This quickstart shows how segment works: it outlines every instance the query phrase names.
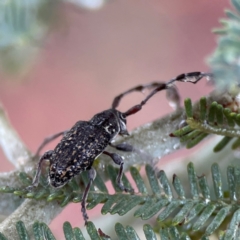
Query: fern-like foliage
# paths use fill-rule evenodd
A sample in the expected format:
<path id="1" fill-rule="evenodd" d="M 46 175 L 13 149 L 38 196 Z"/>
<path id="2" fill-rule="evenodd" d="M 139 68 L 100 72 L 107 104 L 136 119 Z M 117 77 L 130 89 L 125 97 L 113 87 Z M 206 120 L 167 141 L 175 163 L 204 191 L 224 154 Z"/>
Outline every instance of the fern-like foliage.
<path id="1" fill-rule="evenodd" d="M 48 240 L 56 240 L 54 235 L 46 224 L 44 223 L 35 222 L 32 227 L 33 231 L 34 239 L 37 240 L 43 239 Z M 115 227 L 115 231 L 118 238 L 124 240 L 129 239 L 134 240 L 138 240 L 140 239 L 136 231 L 130 226 L 124 227 L 121 223 L 116 223 Z M 89 239 L 84 236 L 81 230 L 77 227 L 73 228 L 69 222 L 65 222 L 63 225 L 63 229 L 64 235 L 66 240 L 85 240 Z M 112 238 L 106 234 L 100 229 L 97 230 L 96 226 L 90 221 L 86 227 L 90 239 L 95 240 L 108 240 Z M 165 228 L 160 230 L 160 234 L 163 239 L 167 237 L 167 239 L 189 239 L 189 237 L 185 235 L 179 238 L 180 235 L 176 227 L 171 227 L 169 228 Z M 30 235 L 27 231 L 25 226 L 23 222 L 19 221 L 16 226 L 20 240 L 30 240 Z M 153 240 L 157 239 L 156 235 L 153 229 L 149 224 L 145 224 L 143 227 L 144 234 L 147 240 Z M 0 240 L 9 240 L 5 236 L 0 233 Z"/>
<path id="2" fill-rule="evenodd" d="M 223 107 L 223 105 L 216 102 L 207 103 L 207 98 L 203 97 L 200 100 L 197 108 L 193 109 L 192 103 L 190 99 L 185 99 L 185 105 L 186 117 L 187 117 L 186 121 L 187 125 L 173 132 L 170 136 L 180 137 L 180 141 L 187 144 L 186 145 L 187 148 L 191 148 L 195 146 L 210 134 L 214 134 L 224 136 L 220 142 L 215 146 L 214 151 L 217 152 L 221 150 L 233 139 L 235 139 L 232 144 L 232 149 L 240 148 L 240 114 L 230 109 L 232 108 Z"/>
<path id="3" fill-rule="evenodd" d="M 194 236 L 200 239 L 207 239 L 212 234 L 217 231 L 221 233 L 221 239 L 236 239 L 234 237 L 240 234 L 238 227 L 240 220 L 240 208 L 238 203 L 240 199 L 240 169 L 235 167 L 229 166 L 227 170 L 227 179 L 228 185 L 227 189 L 223 189 L 223 181 L 218 164 L 213 164 L 211 169 L 212 177 L 212 190 L 204 175 L 198 177 L 196 172 L 192 163 L 190 163 L 187 168 L 189 183 L 188 187 L 184 187 L 177 175 L 173 176 L 172 184 L 171 185 L 164 171 L 156 171 L 150 165 L 146 165 L 145 169 L 148 182 L 151 189 L 146 188 L 147 182 L 143 180 L 137 168 L 133 167 L 130 170 L 131 176 L 137 187 L 136 193 L 132 195 L 121 192 L 115 182 L 117 170 L 111 166 L 107 168 L 109 177 L 115 190 L 115 194 L 109 194 L 106 185 L 98 174 L 89 195 L 87 209 L 91 209 L 102 202 L 103 206 L 101 212 L 104 216 L 106 213 L 124 215 L 137 206 L 133 214 L 135 218 L 140 218 L 145 221 L 153 218 L 157 220 L 154 226 L 148 225 L 142 226 L 147 239 L 156 239 L 155 233 L 160 233 L 162 239 L 189 239 Z M 56 200 L 63 206 L 70 202 L 80 202 L 82 195 L 82 189 L 75 179 L 59 190 L 52 192 L 51 188 L 42 181 L 37 190 L 33 192 L 28 192 L 23 189 L 13 189 L 6 187 L 0 189 L 1 192 L 10 192 L 26 198 L 44 199 L 48 201 Z M 115 230 L 119 239 L 139 239 L 135 230 L 130 226 L 125 227 L 119 223 L 115 225 Z M 88 233 L 92 239 L 105 239 L 107 235 L 98 230 L 89 222 Z M 65 235 L 82 234 L 79 229 L 72 230 L 68 222 L 64 224 L 64 230 L 71 233 Z M 21 173 L 19 178 L 26 187 L 32 180 L 25 173 Z M 35 223 L 34 234 L 41 232 L 39 228 L 49 231 L 44 224 Z M 130 182 L 125 175 L 123 181 L 126 186 L 132 187 Z M 27 234 L 23 229 L 22 224 L 19 223 L 19 230 L 20 234 Z M 83 174 L 80 182 L 85 183 L 86 174 Z M 85 239 L 79 237 L 75 239 Z"/>
<path id="4" fill-rule="evenodd" d="M 94 7 L 94 1 L 89 1 L 53 0 L 11 0 L 2 0 L 0 3 L 0 60 L 1 70 L 2 70 L 8 73 L 23 73 L 29 70 L 42 47 L 48 34 L 60 19 L 60 7 L 62 2 L 72 2 L 76 7 L 80 7 L 85 9 L 92 9 L 97 8 L 97 1 Z M 99 8 L 104 4 L 104 0 L 98 7 Z"/>
<path id="5" fill-rule="evenodd" d="M 219 29 L 213 31 L 221 36 L 218 39 L 218 44 L 216 49 L 214 53 L 210 56 L 209 61 L 212 71 L 215 77 L 216 85 L 222 89 L 229 88 L 236 86 L 236 84 L 240 82 L 239 78 L 240 68 L 239 64 L 240 50 L 240 44 L 239 40 L 240 36 L 240 0 L 231 0 L 232 5 L 235 9 L 235 12 L 228 10 L 225 11 L 226 15 L 227 15 L 228 19 L 221 20 L 223 27 Z"/>

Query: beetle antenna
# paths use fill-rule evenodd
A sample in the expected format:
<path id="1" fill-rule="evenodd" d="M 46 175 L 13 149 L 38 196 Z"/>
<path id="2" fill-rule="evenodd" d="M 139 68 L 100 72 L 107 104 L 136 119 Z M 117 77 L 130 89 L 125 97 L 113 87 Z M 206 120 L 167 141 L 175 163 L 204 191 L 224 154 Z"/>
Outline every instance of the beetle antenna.
<path id="1" fill-rule="evenodd" d="M 112 108 L 115 109 L 118 107 L 121 100 L 124 96 L 128 94 L 136 91 L 137 92 L 141 92 L 145 89 L 157 87 L 158 87 L 160 83 L 161 84 L 160 82 L 154 82 L 146 84 L 143 85 L 139 85 L 128 90 L 122 93 L 115 97 L 112 104 Z"/>
<path id="2" fill-rule="evenodd" d="M 154 82 L 137 86 L 130 89 L 122 93 L 115 97 L 112 103 L 112 109 L 116 109 L 118 107 L 121 100 L 124 96 L 128 94 L 136 91 L 137 92 L 141 92 L 146 89 L 153 89 L 153 88 L 157 89 L 163 85 L 164 84 L 169 86 L 170 87 L 173 83 L 177 81 L 182 82 L 189 82 L 195 84 L 203 78 L 205 77 L 209 79 L 212 79 L 214 74 L 210 73 L 199 72 L 195 71 L 197 72 L 193 72 L 185 73 L 181 74 L 174 78 L 173 78 L 166 83 L 160 82 Z M 146 100 L 145 98 L 146 101 L 150 98 L 156 93 L 154 89 L 148 96 Z M 163 90 L 161 89 L 159 90 L 157 90 L 157 92 L 161 90 Z"/>
<path id="3" fill-rule="evenodd" d="M 146 104 L 149 99 L 158 92 L 160 91 L 168 88 L 168 85 L 164 83 L 159 84 L 159 86 L 152 91 L 140 104 L 134 106 L 124 113 L 123 112 L 123 116 L 127 117 L 128 116 L 134 114 L 142 109 L 142 106 Z"/>
<path id="4" fill-rule="evenodd" d="M 142 106 L 145 105 L 148 100 L 159 91 L 164 90 L 171 87 L 176 81 L 185 82 L 189 82 L 195 84 L 200 80 L 205 77 L 210 79 L 213 78 L 213 74 L 211 73 L 197 72 L 189 72 L 191 73 L 187 73 L 181 74 L 165 83 L 157 82 L 150 84 L 146 85 L 142 85 L 131 89 L 122 94 L 115 98 L 113 104 L 114 102 L 118 103 L 115 106 L 117 107 L 120 100 L 124 95 L 130 92 L 135 91 L 140 91 L 139 89 L 143 90 L 145 88 L 149 88 L 154 86 L 158 86 L 139 104 L 134 106 L 124 113 L 123 112 L 123 116 L 127 117 L 128 116 L 134 114 L 142 109 Z M 119 98 L 119 99 L 116 98 L 120 97 Z"/>
<path id="5" fill-rule="evenodd" d="M 191 72 L 189 73 L 185 73 L 181 74 L 167 82 L 168 86 L 169 85 L 175 82 L 176 81 L 185 82 L 189 82 L 195 84 L 200 80 L 205 77 L 208 79 L 212 79 L 213 78 L 213 74 L 212 73 L 196 72 Z"/>

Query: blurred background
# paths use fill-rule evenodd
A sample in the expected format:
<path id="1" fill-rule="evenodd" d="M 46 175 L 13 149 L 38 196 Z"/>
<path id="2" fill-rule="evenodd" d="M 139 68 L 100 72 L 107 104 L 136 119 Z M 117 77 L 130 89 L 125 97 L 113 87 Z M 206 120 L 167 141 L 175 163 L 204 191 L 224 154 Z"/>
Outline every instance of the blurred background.
<path id="1" fill-rule="evenodd" d="M 36 7 L 38 1 L 23 1 L 31 12 L 24 13 L 25 9 L 20 7 L 20 1 L 3 1 L 0 5 L 2 15 L 0 30 L 0 58 L 1 66 L 0 89 L 0 100 L 7 112 L 12 124 L 30 150 L 34 152 L 45 137 L 57 132 L 68 129 L 78 120 L 88 120 L 95 114 L 110 107 L 114 97 L 127 89 L 139 84 L 148 83 L 152 81 L 166 81 L 182 73 L 193 71 L 209 71 L 205 58 L 213 52 L 216 45 L 216 38 L 210 31 L 219 25 L 218 20 L 224 16 L 224 9 L 229 7 L 229 2 L 222 0 L 204 0 L 198 1 L 184 0 L 178 1 L 154 0 L 150 1 L 140 0 L 79 1 L 63 2 L 57 1 L 53 4 L 49 1 L 45 1 L 39 12 Z M 172 111 L 167 102 L 164 93 L 160 93 L 149 101 L 142 111 L 128 118 L 128 126 L 130 130 L 140 125 L 151 121 Z M 83 226 L 80 211 L 80 204 L 70 204 L 50 226 L 55 234 L 64 221 L 70 221 L 73 226 Z M 179 83 L 178 86 L 182 99 L 189 97 L 195 100 L 212 89 L 203 81 L 196 85 Z M 126 110 L 143 99 L 144 95 L 140 93 L 135 93 L 124 98 L 119 109 Z M 12 170 L 13 166 L 0 154 L 2 172 Z M 6 15 L 2 10 L 7 7 L 8 2 L 18 2 Z M 11 24 L 15 26 L 10 30 L 4 25 L 13 16 L 17 17 Z M 99 214 L 99 210 L 89 212 L 90 217 Z M 38 18 L 34 21 L 31 17 L 38 11 Z M 47 149 L 53 148 L 56 142 L 48 145 Z"/>

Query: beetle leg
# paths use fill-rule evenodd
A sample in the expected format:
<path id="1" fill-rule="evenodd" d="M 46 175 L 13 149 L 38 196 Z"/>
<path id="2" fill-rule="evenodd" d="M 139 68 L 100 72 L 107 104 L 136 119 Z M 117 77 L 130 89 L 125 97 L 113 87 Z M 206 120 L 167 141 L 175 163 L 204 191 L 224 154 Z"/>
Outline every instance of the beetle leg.
<path id="1" fill-rule="evenodd" d="M 139 85 L 128 90 L 115 97 L 112 103 L 112 108 L 115 109 L 117 108 L 121 100 L 124 96 L 128 94 L 136 91 L 137 92 L 142 92 L 143 90 L 149 88 L 147 89 L 153 88 L 158 86 L 163 83 L 157 82 L 153 82 L 148 84 L 143 85 Z"/>
<path id="2" fill-rule="evenodd" d="M 128 152 L 132 152 L 134 151 L 134 147 L 133 146 L 129 144 L 124 142 L 124 143 L 119 144 L 115 145 L 114 146 L 111 142 L 109 145 L 114 148 L 121 151 Z"/>
<path id="3" fill-rule="evenodd" d="M 48 150 L 50 151 L 45 152 L 38 162 L 37 171 L 34 178 L 32 184 L 26 188 L 28 189 L 26 190 L 30 190 L 30 191 L 34 188 L 38 186 L 39 182 L 39 180 L 41 173 L 41 168 L 43 161 L 50 160 L 53 152 L 53 150 Z"/>
<path id="4" fill-rule="evenodd" d="M 103 154 L 105 154 L 111 157 L 114 162 L 115 163 L 120 166 L 120 167 L 116 181 L 119 187 L 122 191 L 134 193 L 134 191 L 135 190 L 131 189 L 124 187 L 122 180 L 123 172 L 123 168 L 124 162 L 121 156 L 115 153 L 110 153 L 106 151 L 104 151 Z"/>
<path id="5" fill-rule="evenodd" d="M 50 136 L 46 137 L 42 143 L 38 148 L 36 152 L 33 157 L 34 157 L 38 156 L 40 152 L 45 146 L 46 145 L 50 142 L 59 137 L 62 135 L 64 135 L 69 131 L 67 130 L 60 132 Z"/>
<path id="6" fill-rule="evenodd" d="M 87 221 L 88 217 L 86 209 L 86 202 L 90 188 L 96 176 L 96 172 L 94 168 L 90 168 L 88 171 L 89 181 L 86 188 L 85 189 L 82 199 L 81 206 L 82 207 L 81 210 L 85 223 L 85 225 L 87 225 Z"/>
<path id="7" fill-rule="evenodd" d="M 139 156 L 146 162 L 147 162 L 153 166 L 155 165 L 155 161 L 154 163 L 155 158 L 150 154 L 141 149 L 136 148 L 133 146 L 125 142 L 123 142 L 123 143 L 115 145 L 114 145 L 110 143 L 109 145 L 120 151 L 127 152 L 135 153 Z"/>

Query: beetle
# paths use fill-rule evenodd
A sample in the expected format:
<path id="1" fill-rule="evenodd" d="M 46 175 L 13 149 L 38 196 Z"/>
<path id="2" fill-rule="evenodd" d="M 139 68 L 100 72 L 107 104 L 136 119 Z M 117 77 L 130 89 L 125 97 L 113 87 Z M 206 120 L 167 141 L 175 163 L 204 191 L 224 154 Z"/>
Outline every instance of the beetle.
<path id="1" fill-rule="evenodd" d="M 105 154 L 112 158 L 115 163 L 120 166 L 116 181 L 119 188 L 123 191 L 133 193 L 133 190 L 126 188 L 122 182 L 123 168 L 124 162 L 122 157 L 115 153 L 111 153 L 105 150 L 108 145 L 122 151 L 131 151 L 132 149 L 131 145 L 126 144 L 122 144 L 114 146 L 112 142 L 117 135 L 125 136 L 129 135 L 126 125 L 126 118 L 131 115 L 136 113 L 141 110 L 143 105 L 145 105 L 150 98 L 158 92 L 165 89 L 171 89 L 175 81 L 196 83 L 204 77 L 212 77 L 212 74 L 200 72 L 191 72 L 189 73 L 181 74 L 166 83 L 160 82 L 154 82 L 149 84 L 137 86 L 126 91 L 114 98 L 111 108 L 95 115 L 88 121 L 79 121 L 69 130 L 60 132 L 45 139 L 38 149 L 35 155 L 38 155 L 44 146 L 51 141 L 60 136 L 63 135 L 62 139 L 57 145 L 54 150 L 50 150 L 46 152 L 41 156 L 37 167 L 37 171 L 32 183 L 27 189 L 31 190 L 38 185 L 41 172 L 41 168 L 43 161 L 49 161 L 50 163 L 48 177 L 50 185 L 56 188 L 62 187 L 74 177 L 84 171 L 88 171 L 89 181 L 84 191 L 81 203 L 81 210 L 85 224 L 87 224 L 88 216 L 86 210 L 86 202 L 89 190 L 96 176 L 96 172 L 92 166 L 95 159 L 101 154 Z M 138 104 L 132 107 L 125 112 L 121 112 L 116 109 L 124 96 L 135 91 L 141 91 L 147 88 L 152 90 L 140 104 Z"/>

